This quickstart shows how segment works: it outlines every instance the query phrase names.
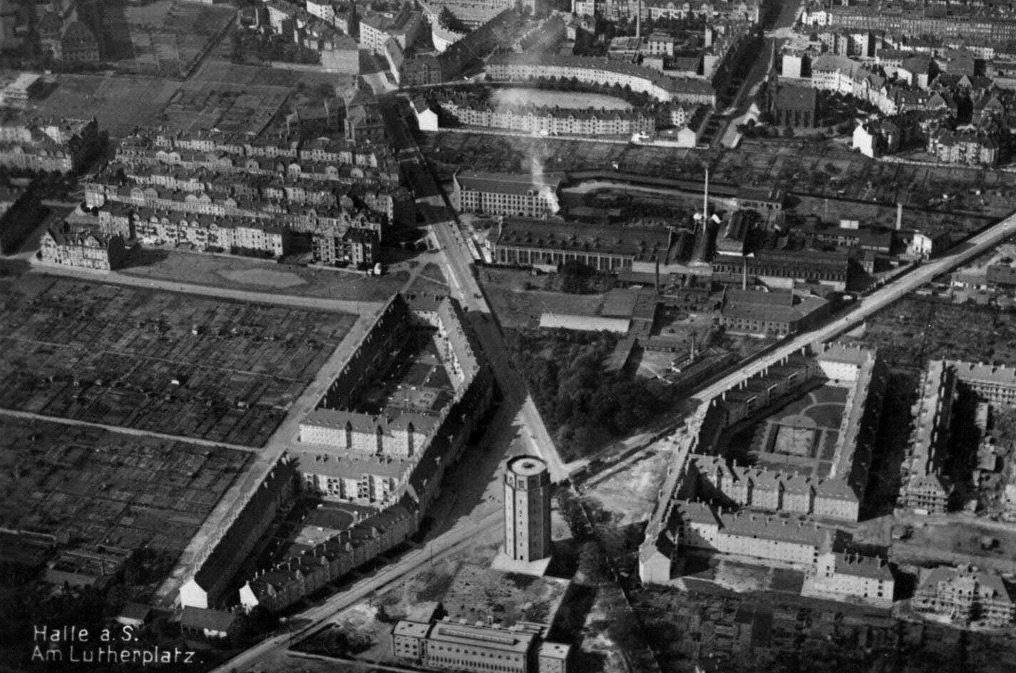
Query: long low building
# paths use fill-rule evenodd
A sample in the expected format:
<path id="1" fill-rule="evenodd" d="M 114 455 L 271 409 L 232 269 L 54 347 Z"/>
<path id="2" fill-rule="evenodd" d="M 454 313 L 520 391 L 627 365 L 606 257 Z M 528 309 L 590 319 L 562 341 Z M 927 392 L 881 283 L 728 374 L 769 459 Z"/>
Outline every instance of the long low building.
<path id="1" fill-rule="evenodd" d="M 665 272 L 678 253 L 676 237 L 672 230 L 629 227 L 613 225 L 588 225 L 545 220 L 507 218 L 499 227 L 492 249 L 494 263 L 515 266 L 556 266 L 569 262 L 579 262 L 602 272 L 641 271 L 653 273 L 658 267 Z"/>
<path id="2" fill-rule="evenodd" d="M 952 491 L 952 484 L 943 474 L 952 426 L 952 408 L 956 398 L 956 377 L 945 361 L 932 361 L 923 374 L 919 390 L 920 396 L 912 410 L 915 420 L 909 450 L 908 474 L 902 487 L 901 499 L 904 506 L 920 514 L 940 514 L 947 511 Z"/>
<path id="3" fill-rule="evenodd" d="M 634 134 L 654 134 L 656 129 L 656 121 L 654 115 L 632 110 L 585 109 L 581 110 L 532 106 L 498 107 L 492 108 L 459 106 L 453 103 L 440 103 L 440 109 L 464 125 L 521 131 L 528 134 L 598 136 L 630 136 Z"/>
<path id="4" fill-rule="evenodd" d="M 745 274 L 765 280 L 771 279 L 778 283 L 782 281 L 799 281 L 819 283 L 842 291 L 850 285 L 853 278 L 853 270 L 849 254 L 842 252 L 823 252 L 811 250 L 783 251 L 769 250 L 760 250 L 749 256 L 720 255 L 714 259 L 712 265 L 714 274 L 730 276 L 739 279 Z"/>
<path id="5" fill-rule="evenodd" d="M 392 631 L 392 647 L 395 657 L 432 668 L 450 668 L 481 673 L 500 671 L 507 673 L 568 673 L 571 650 L 570 646 L 545 640 L 545 626 L 536 624 L 522 623 L 507 628 L 496 625 L 468 624 L 445 619 L 440 621 L 416 619 L 411 616 L 396 623 Z"/>
<path id="6" fill-rule="evenodd" d="M 748 512 L 725 512 L 700 502 L 678 501 L 673 509 L 673 535 L 678 546 L 781 562 L 810 567 L 816 562 L 820 552 L 829 549 L 832 543 L 831 530 L 809 523 Z"/>

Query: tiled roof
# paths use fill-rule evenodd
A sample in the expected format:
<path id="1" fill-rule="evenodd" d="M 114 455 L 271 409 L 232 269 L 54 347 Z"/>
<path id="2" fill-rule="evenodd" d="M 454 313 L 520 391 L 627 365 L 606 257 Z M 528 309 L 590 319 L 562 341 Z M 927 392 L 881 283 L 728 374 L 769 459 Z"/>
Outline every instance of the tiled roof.
<path id="1" fill-rule="evenodd" d="M 556 191 L 564 180 L 564 175 L 559 173 L 548 173 L 538 182 L 532 174 L 511 174 L 505 173 L 483 172 L 467 169 L 456 174 L 455 178 L 464 190 L 483 192 L 525 195 L 534 192 L 538 192 L 543 186 L 547 186 Z"/>

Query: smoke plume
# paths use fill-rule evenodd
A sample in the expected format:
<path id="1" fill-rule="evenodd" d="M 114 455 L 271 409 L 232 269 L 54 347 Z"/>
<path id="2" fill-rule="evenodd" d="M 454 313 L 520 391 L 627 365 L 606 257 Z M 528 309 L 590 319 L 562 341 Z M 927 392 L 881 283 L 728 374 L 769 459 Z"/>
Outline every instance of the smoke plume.
<path id="1" fill-rule="evenodd" d="M 531 171 L 533 186 L 540 191 L 539 193 L 546 203 L 551 214 L 556 214 L 560 209 L 560 204 L 557 196 L 553 189 L 546 181 L 542 160 L 534 154 L 531 157 Z"/>

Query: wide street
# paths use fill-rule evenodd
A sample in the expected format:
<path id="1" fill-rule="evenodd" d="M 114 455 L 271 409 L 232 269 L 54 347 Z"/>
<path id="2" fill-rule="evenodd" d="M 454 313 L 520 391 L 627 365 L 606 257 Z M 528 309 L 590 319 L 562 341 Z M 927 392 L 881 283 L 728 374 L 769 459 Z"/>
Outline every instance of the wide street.
<path id="1" fill-rule="evenodd" d="M 414 166 L 415 170 L 407 171 L 422 183 L 415 186 L 416 192 L 428 195 L 417 200 L 427 224 L 437 240 L 452 292 L 468 312 L 476 316 L 471 323 L 494 373 L 504 399 L 503 404 L 510 408 L 519 407 L 516 423 L 523 428 L 523 436 L 530 446 L 530 452 L 540 456 L 547 462 L 552 479 L 557 482 L 566 479 L 570 472 L 559 456 L 555 445 L 523 381 L 514 370 L 510 362 L 503 336 L 472 269 L 474 258 L 471 248 L 473 244 L 459 226 L 455 213 L 447 202 L 446 196 L 434 180 L 426 161 L 405 121 L 405 117 L 398 113 L 398 104 L 393 98 L 384 102 L 383 110 L 390 129 L 394 129 L 400 151 L 400 162 Z"/>

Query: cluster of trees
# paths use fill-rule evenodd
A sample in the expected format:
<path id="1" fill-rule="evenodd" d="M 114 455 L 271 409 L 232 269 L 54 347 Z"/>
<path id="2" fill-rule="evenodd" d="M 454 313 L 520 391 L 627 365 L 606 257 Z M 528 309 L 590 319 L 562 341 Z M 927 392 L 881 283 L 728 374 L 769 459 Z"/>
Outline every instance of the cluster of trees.
<path id="1" fill-rule="evenodd" d="M 588 266 L 580 262 L 572 261 L 566 261 L 559 269 L 562 280 L 562 290 L 567 293 L 576 294 L 586 294 L 591 293 L 590 286 L 590 282 L 596 275 L 595 270 Z"/>
<path id="2" fill-rule="evenodd" d="M 448 30 L 463 34 L 469 32 L 469 27 L 451 11 L 447 5 L 442 8 L 438 18 L 440 25 Z"/>
<path id="3" fill-rule="evenodd" d="M 254 33 L 241 33 L 237 32 L 232 35 L 232 61 L 239 63 L 245 63 L 253 57 L 261 61 L 274 61 L 304 64 L 320 64 L 320 56 L 317 52 L 294 42 L 285 41 L 279 37 Z"/>
<path id="4" fill-rule="evenodd" d="M 341 657 L 354 656 L 368 650 L 375 644 L 369 634 L 352 631 L 344 627 L 335 627 L 323 632 L 303 645 L 302 649 L 307 652 L 326 656 Z"/>
<path id="5" fill-rule="evenodd" d="M 629 434 L 646 425 L 661 413 L 675 408 L 678 401 L 676 391 L 657 379 L 641 379 L 622 372 L 604 372 L 604 362 L 617 343 L 617 336 L 609 333 L 583 333 L 560 330 L 549 332 L 531 329 L 508 333 L 508 344 L 516 366 L 523 375 L 543 418 L 566 461 L 582 456 L 614 438 Z"/>

